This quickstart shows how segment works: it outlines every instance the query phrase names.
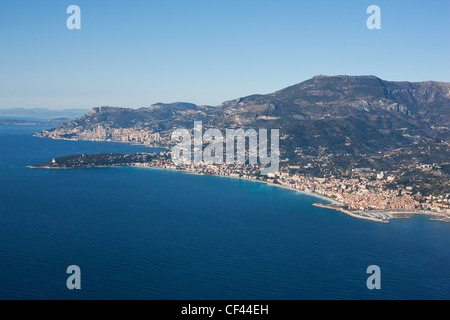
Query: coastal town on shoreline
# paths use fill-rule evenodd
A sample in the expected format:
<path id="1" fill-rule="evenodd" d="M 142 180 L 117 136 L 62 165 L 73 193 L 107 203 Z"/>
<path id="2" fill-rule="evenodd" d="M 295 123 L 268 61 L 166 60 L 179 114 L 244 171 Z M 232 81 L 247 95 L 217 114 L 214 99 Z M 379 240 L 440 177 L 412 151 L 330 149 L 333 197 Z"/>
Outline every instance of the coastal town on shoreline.
<path id="1" fill-rule="evenodd" d="M 207 175 L 215 175 L 261 181 L 304 192 L 309 192 L 326 197 L 331 200 L 342 209 L 361 212 L 399 212 L 430 213 L 437 214 L 450 219 L 450 201 L 449 194 L 423 194 L 414 190 L 412 186 L 391 185 L 401 174 L 397 171 L 378 171 L 368 168 L 355 168 L 338 178 L 329 171 L 321 177 L 298 172 L 301 166 L 288 164 L 281 160 L 282 164 L 278 173 L 262 177 L 259 173 L 261 168 L 257 165 L 246 165 L 242 166 L 226 164 L 220 165 L 213 165 L 201 163 L 179 166 L 175 166 L 171 160 L 170 152 L 163 152 L 160 157 L 150 163 L 138 163 L 137 166 L 186 171 L 192 173 Z M 127 128 L 106 128 L 98 125 L 94 130 L 83 130 L 79 127 L 72 130 L 62 129 L 57 129 L 53 131 L 45 131 L 37 136 L 55 139 L 82 140 L 130 143 L 149 147 L 169 149 L 171 144 L 170 134 L 155 132 L 142 129 L 138 130 Z M 310 162 L 304 167 L 319 166 L 326 172 L 333 164 L 318 158 L 302 156 Z M 403 168 L 407 171 L 417 170 L 428 171 L 434 169 L 432 165 L 416 163 Z"/>
<path id="2" fill-rule="evenodd" d="M 351 177 L 345 178 L 328 175 L 324 177 L 316 177 L 303 174 L 295 173 L 298 166 L 283 165 L 278 172 L 264 176 L 260 174 L 261 165 L 252 165 L 192 163 L 176 165 L 172 162 L 170 151 L 164 151 L 147 160 L 125 163 L 119 163 L 99 165 L 92 165 L 93 167 L 104 166 L 108 167 L 128 166 L 180 171 L 200 175 L 211 175 L 243 179 L 262 182 L 321 197 L 332 203 L 328 205 L 316 204 L 319 206 L 340 211 L 356 217 L 381 222 L 387 222 L 393 218 L 398 218 L 413 214 L 427 214 L 437 216 L 436 220 L 450 221 L 450 207 L 448 197 L 431 195 L 423 196 L 412 193 L 412 188 L 390 189 L 385 186 L 394 179 L 393 175 L 385 172 L 378 172 L 365 168 L 359 168 L 352 170 Z M 151 147 L 163 147 L 168 145 L 170 141 L 165 141 L 159 134 L 144 132 L 129 132 L 125 129 L 119 129 L 112 138 L 107 132 L 96 132 L 92 135 L 77 135 L 76 140 L 110 141 L 141 144 Z M 53 168 L 61 168 L 66 166 L 58 164 L 53 158 L 53 164 L 42 167 Z M 46 136 L 55 139 L 62 139 L 57 136 Z M 81 167 L 90 167 L 91 165 L 84 163 Z M 104 139 L 107 135 L 111 139 Z"/>
<path id="3" fill-rule="evenodd" d="M 440 220 L 450 222 L 450 207 L 439 198 L 431 196 L 427 197 L 425 202 L 420 202 L 414 198 L 409 190 L 394 190 L 383 188 L 386 181 L 384 172 L 376 173 L 377 179 L 372 180 L 366 175 L 356 176 L 350 179 L 339 179 L 332 177 L 321 178 L 289 173 L 289 167 L 281 168 L 279 172 L 265 176 L 260 175 L 260 165 L 247 165 L 225 164 L 220 165 L 201 163 L 197 164 L 175 165 L 171 162 L 169 152 L 163 152 L 161 156 L 148 163 L 135 163 L 130 165 L 136 167 L 183 171 L 189 173 L 201 175 L 210 175 L 258 181 L 321 197 L 332 203 L 328 205 L 316 204 L 321 207 L 338 210 L 346 214 L 356 217 L 381 222 L 386 222 L 390 219 L 404 217 L 411 214 L 427 214 L 434 215 Z"/>

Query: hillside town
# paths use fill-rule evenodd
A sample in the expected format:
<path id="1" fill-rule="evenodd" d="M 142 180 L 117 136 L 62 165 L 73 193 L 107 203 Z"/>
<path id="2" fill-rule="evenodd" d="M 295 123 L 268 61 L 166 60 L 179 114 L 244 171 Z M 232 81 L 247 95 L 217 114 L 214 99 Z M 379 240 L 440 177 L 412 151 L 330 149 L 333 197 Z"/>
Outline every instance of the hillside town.
<path id="1" fill-rule="evenodd" d="M 43 131 L 42 136 L 54 139 L 80 140 L 93 141 L 122 142 L 127 143 L 140 144 L 150 146 L 157 144 L 161 144 L 168 143 L 168 139 L 163 140 L 159 132 L 154 132 L 146 129 L 124 128 L 114 128 L 102 126 L 99 125 L 91 130 L 85 130 L 80 127 L 62 130 L 58 129 L 51 131 Z"/>

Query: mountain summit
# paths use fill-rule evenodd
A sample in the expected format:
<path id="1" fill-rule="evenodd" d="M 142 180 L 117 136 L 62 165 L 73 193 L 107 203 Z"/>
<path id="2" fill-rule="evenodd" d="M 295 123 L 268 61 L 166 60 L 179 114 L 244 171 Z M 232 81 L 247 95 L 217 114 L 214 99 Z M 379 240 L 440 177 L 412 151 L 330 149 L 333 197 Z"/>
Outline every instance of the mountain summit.
<path id="1" fill-rule="evenodd" d="M 41 132 L 40 136 L 55 138 L 107 140 L 113 141 L 130 138 L 139 134 L 138 142 L 147 143 L 150 136 L 157 133 L 161 144 L 168 144 L 173 130 L 177 128 L 192 128 L 194 121 L 202 121 L 206 126 L 220 129 L 231 128 L 256 128 L 279 129 L 283 140 L 281 146 L 285 156 L 294 160 L 300 152 L 316 152 L 321 149 L 324 153 L 343 154 L 359 154 L 383 152 L 425 141 L 448 142 L 450 138 L 450 83 L 428 81 L 424 82 L 396 82 L 386 81 L 373 76 L 319 76 L 267 95 L 254 95 L 224 102 L 219 107 L 198 106 L 187 103 L 157 104 L 137 110 L 133 109 L 107 107 L 95 108 L 92 112 L 77 120 L 70 122 L 52 130 Z M 127 135 L 120 130 L 127 129 Z"/>
<path id="2" fill-rule="evenodd" d="M 226 118 L 234 117 L 234 121 L 239 121 L 243 124 L 252 123 L 256 120 L 279 120 L 284 123 L 290 117 L 296 120 L 314 120 L 347 118 L 353 116 L 362 116 L 372 114 L 382 114 L 387 112 L 394 116 L 415 121 L 425 121 L 436 126 L 446 126 L 450 119 L 450 83 L 430 82 L 432 81 L 415 83 L 405 82 L 391 82 L 382 80 L 374 76 L 324 76 L 320 75 L 306 81 L 268 95 L 255 95 L 225 102 L 215 111 Z"/>

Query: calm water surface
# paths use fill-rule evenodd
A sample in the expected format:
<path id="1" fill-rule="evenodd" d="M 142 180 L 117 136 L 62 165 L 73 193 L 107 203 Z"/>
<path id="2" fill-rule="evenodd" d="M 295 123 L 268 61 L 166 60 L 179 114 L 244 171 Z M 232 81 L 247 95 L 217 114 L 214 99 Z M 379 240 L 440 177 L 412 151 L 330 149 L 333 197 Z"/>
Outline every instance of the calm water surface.
<path id="1" fill-rule="evenodd" d="M 39 164 L 58 156 L 86 153 L 150 151 L 143 147 L 112 143 L 59 141 L 32 137 L 32 133 L 45 128 L 41 127 L 0 127 L 0 299 L 432 299 L 450 299 L 450 224 L 431 221 L 422 216 L 381 224 L 349 217 L 340 213 L 310 206 L 324 200 L 259 183 L 218 177 L 205 177 L 157 170 L 132 168 L 63 170 L 27 169 L 26 165 Z M 82 273 L 82 291 L 69 291 L 66 287 L 68 265 L 79 265 Z M 382 290 L 368 291 L 366 268 L 371 265 L 380 265 Z"/>

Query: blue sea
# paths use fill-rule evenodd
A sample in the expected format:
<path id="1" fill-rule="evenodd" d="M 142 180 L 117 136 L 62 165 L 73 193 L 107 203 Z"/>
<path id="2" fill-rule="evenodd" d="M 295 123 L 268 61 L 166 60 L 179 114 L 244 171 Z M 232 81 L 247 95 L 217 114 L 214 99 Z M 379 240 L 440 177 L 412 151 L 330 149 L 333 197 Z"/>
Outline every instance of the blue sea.
<path id="1" fill-rule="evenodd" d="M 450 299 L 450 223 L 430 221 L 422 215 L 385 224 L 352 218 L 341 213 L 311 206 L 326 201 L 310 196 L 255 182 L 217 177 L 198 176 L 161 170 L 130 168 L 109 168 L 66 170 L 28 169 L 27 165 L 40 164 L 55 157 L 72 154 L 150 151 L 143 147 L 116 143 L 61 141 L 32 137 L 32 133 L 46 128 L 34 126 L 0 126 L 0 299 L 289 299 Z M 369 290 L 366 285 L 367 267 L 375 264 L 381 268 L 381 290 Z M 81 268 L 81 290 L 68 290 L 66 268 L 75 264 Z"/>

